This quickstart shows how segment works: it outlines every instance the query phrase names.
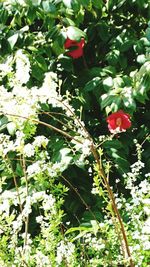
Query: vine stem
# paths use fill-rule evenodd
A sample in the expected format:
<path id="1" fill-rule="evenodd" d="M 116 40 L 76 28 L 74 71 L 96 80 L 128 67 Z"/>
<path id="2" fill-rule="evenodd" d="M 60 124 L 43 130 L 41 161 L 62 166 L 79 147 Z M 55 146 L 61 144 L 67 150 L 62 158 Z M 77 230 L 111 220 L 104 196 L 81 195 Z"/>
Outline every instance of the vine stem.
<path id="1" fill-rule="evenodd" d="M 117 217 L 118 221 L 120 225 L 120 230 L 121 230 L 125 245 L 126 250 L 130 263 L 130 267 L 134 267 L 135 266 L 131 256 L 130 248 L 129 247 L 127 238 L 124 226 L 118 209 L 117 206 L 113 192 L 110 186 L 106 176 L 100 162 L 98 153 L 94 145 L 94 143 L 91 147 L 91 150 L 94 157 L 97 163 L 99 176 L 102 177 L 106 186 L 109 197 L 112 203 L 112 206 Z"/>
<path id="2" fill-rule="evenodd" d="M 26 165 L 24 156 L 23 154 L 22 161 L 22 166 L 24 174 L 26 185 L 26 197 L 30 196 L 29 195 L 28 180 L 28 178 L 26 172 Z M 27 214 L 27 216 L 25 218 L 25 231 L 24 246 L 24 250 L 28 242 L 28 236 L 27 238 L 28 234 L 29 220 L 29 214 Z"/>
<path id="3" fill-rule="evenodd" d="M 16 177 L 14 173 L 12 165 L 10 160 L 7 156 L 7 159 L 10 165 L 12 171 L 13 179 L 17 194 L 19 206 L 19 207 L 22 214 L 23 208 L 21 202 L 20 194 L 18 186 Z"/>

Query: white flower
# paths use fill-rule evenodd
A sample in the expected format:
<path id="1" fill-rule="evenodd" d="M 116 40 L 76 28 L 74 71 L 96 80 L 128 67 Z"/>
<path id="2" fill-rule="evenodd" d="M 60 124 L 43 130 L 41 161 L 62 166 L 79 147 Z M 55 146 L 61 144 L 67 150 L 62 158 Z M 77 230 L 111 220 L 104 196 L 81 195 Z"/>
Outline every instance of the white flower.
<path id="1" fill-rule="evenodd" d="M 16 80 L 20 82 L 22 84 L 26 84 L 28 81 L 30 77 L 30 73 L 29 75 L 30 69 L 30 62 L 28 58 L 23 52 L 21 49 L 17 51 L 16 56 Z M 25 2 L 23 0 L 21 1 Z"/>
<path id="2" fill-rule="evenodd" d="M 24 155 L 28 157 L 34 156 L 35 151 L 34 150 L 34 146 L 33 145 L 28 143 L 28 144 L 25 145 L 23 149 Z"/>
<path id="3" fill-rule="evenodd" d="M 57 86 L 57 82 L 56 84 L 57 79 L 57 75 L 55 73 L 51 72 L 47 72 L 46 74 L 45 72 L 45 78 L 42 87 L 37 90 L 37 94 L 41 103 L 46 103 L 48 100 L 48 103 L 54 105 L 52 106 L 57 106 L 59 104 L 57 100 L 56 99 L 58 98 L 58 94 L 56 90 Z"/>
<path id="4" fill-rule="evenodd" d="M 36 261 L 36 266 L 39 267 L 47 267 L 45 266 L 49 267 L 52 267 L 51 263 L 48 257 L 49 256 L 44 255 L 42 252 L 37 249 L 36 254 L 35 253 L 34 257 Z"/>
<path id="5" fill-rule="evenodd" d="M 43 218 L 42 214 L 41 216 L 37 216 L 36 219 L 37 223 L 42 223 L 43 219 Z"/>
<path id="6" fill-rule="evenodd" d="M 36 136 L 34 141 L 33 144 L 34 147 L 42 147 L 40 146 L 46 147 L 46 145 L 47 145 L 49 140 L 44 136 Z"/>
<path id="7" fill-rule="evenodd" d="M 17 219 L 12 222 L 13 231 L 16 232 L 21 230 L 23 223 L 23 219 L 21 214 L 17 216 Z"/>
<path id="8" fill-rule="evenodd" d="M 81 147 L 82 151 L 82 153 L 86 156 L 90 154 L 91 152 L 91 148 L 92 142 L 90 140 L 86 139 L 85 140 L 82 145 L 82 149 Z"/>
<path id="9" fill-rule="evenodd" d="M 60 242 L 57 248 L 57 255 L 56 260 L 58 264 L 61 264 L 62 260 L 65 258 L 68 264 L 70 264 L 71 263 L 73 254 L 75 249 L 75 245 L 70 242 L 60 241 Z"/>
<path id="10" fill-rule="evenodd" d="M 143 180 L 139 185 L 141 192 L 145 194 L 149 192 L 150 186 L 150 185 L 147 180 Z"/>
<path id="11" fill-rule="evenodd" d="M 22 210 L 22 215 L 23 217 L 27 217 L 32 211 L 31 206 L 31 197 L 29 196 L 27 196 L 23 211 Z"/>
<path id="12" fill-rule="evenodd" d="M 32 202 L 35 203 L 38 201 L 44 200 L 43 199 L 45 196 L 45 192 L 44 191 L 40 191 L 38 192 L 33 193 L 32 198 Z"/>
<path id="13" fill-rule="evenodd" d="M 46 212 L 48 210 L 52 211 L 52 209 L 54 206 L 55 200 L 53 196 L 51 195 L 46 195 L 45 193 L 44 199 L 42 204 L 43 206 L 43 208 Z"/>
<path id="14" fill-rule="evenodd" d="M 2 203 L 1 205 L 0 203 L 0 214 L 4 213 L 8 214 L 6 215 L 9 216 L 9 212 L 10 208 L 9 200 L 8 199 L 4 199 Z"/>
<path id="15" fill-rule="evenodd" d="M 142 233 L 149 234 L 150 234 L 150 216 L 145 222 L 143 227 L 142 228 Z"/>
<path id="16" fill-rule="evenodd" d="M 38 161 L 32 164 L 27 167 L 27 174 L 30 176 L 35 175 L 41 172 L 41 163 L 42 162 Z"/>

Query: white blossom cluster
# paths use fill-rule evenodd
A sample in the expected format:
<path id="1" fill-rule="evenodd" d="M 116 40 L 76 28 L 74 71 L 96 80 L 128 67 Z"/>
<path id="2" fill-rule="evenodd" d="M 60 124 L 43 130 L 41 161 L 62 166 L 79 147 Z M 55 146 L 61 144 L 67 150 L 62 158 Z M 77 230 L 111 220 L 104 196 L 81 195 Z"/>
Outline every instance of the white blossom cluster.
<path id="1" fill-rule="evenodd" d="M 123 175 L 124 179 L 125 177 L 126 183 L 126 188 L 130 189 L 131 187 L 132 189 L 133 184 L 137 179 L 141 173 L 141 171 L 144 167 L 145 166 L 143 162 L 140 160 L 138 160 L 138 161 L 131 165 L 131 172 L 129 172 Z"/>
<path id="2" fill-rule="evenodd" d="M 29 81 L 30 77 L 30 62 L 28 58 L 22 51 L 23 50 L 18 50 L 16 53 L 16 68 L 15 77 L 18 83 L 22 84 L 26 84 Z"/>
<path id="3" fill-rule="evenodd" d="M 149 199 L 150 185 L 149 180 L 145 179 L 138 184 L 140 185 L 134 185 L 130 183 L 130 188 L 132 197 L 129 202 L 124 201 L 123 207 L 124 205 L 126 210 L 130 215 L 130 223 L 134 229 L 134 232 L 132 228 L 132 237 L 134 241 L 134 245 L 131 248 L 132 253 L 136 260 L 138 257 L 138 263 L 136 266 L 140 267 L 141 266 L 144 259 L 141 255 L 141 251 L 146 251 L 150 249 L 150 222 L 149 218 L 150 212 L 150 203 Z M 147 175 L 145 175 L 145 178 L 147 178 Z"/>
<path id="4" fill-rule="evenodd" d="M 75 245 L 72 243 L 67 241 L 67 240 L 63 240 L 58 244 L 57 249 L 57 254 L 56 261 L 58 265 L 56 266 L 61 266 L 62 261 L 65 259 L 65 260 L 69 266 L 73 266 L 74 257 L 73 253 L 74 255 L 75 249 Z"/>
<path id="5" fill-rule="evenodd" d="M 15 255 L 14 256 L 14 266 L 18 266 L 21 262 L 21 254 L 26 262 L 30 262 L 30 260 L 36 261 L 34 266 L 40 267 L 38 266 L 52 266 L 49 257 L 40 251 L 40 247 L 36 251 L 32 251 L 32 247 L 33 241 L 29 233 L 25 232 L 21 233 L 21 232 L 28 217 L 31 213 L 34 205 L 39 205 L 41 212 L 43 209 L 43 215 L 37 217 L 37 223 L 40 223 L 43 230 L 40 231 L 45 231 L 50 227 L 53 216 L 57 218 L 56 201 L 52 194 L 48 194 L 44 191 L 39 191 L 33 190 L 31 194 L 26 197 L 26 187 L 20 187 L 19 191 L 21 202 L 20 204 L 17 192 L 11 191 L 10 189 L 9 191 L 5 190 L 0 196 L 0 223 L 1 225 L 0 230 L 0 234 L 5 234 L 6 232 L 9 237 L 9 241 L 8 248 L 10 251 L 14 251 Z M 14 205 L 19 207 L 21 205 L 23 210 L 18 214 L 12 208 Z M 20 246 L 21 239 L 24 242 L 25 239 L 26 241 L 25 245 Z M 4 266 L 3 261 L 1 266 Z"/>

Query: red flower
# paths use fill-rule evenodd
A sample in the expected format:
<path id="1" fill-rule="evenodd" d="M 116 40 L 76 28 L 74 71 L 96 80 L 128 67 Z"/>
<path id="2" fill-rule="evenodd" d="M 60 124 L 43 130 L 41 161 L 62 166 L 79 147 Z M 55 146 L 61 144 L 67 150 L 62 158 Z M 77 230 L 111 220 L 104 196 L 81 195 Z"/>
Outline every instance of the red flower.
<path id="1" fill-rule="evenodd" d="M 126 113 L 125 114 L 122 110 L 118 110 L 120 111 L 113 113 L 107 117 L 107 121 L 109 130 L 111 133 L 115 133 L 125 131 L 127 131 L 125 130 L 131 127 L 130 115 Z"/>
<path id="2" fill-rule="evenodd" d="M 83 48 L 85 44 L 85 42 L 84 38 L 80 38 L 82 39 L 78 42 L 74 40 L 69 40 L 71 39 L 67 38 L 64 45 L 65 49 L 73 48 L 70 50 L 72 51 L 67 52 L 67 55 L 71 56 L 71 57 L 76 59 L 77 58 L 81 57 L 83 54 Z"/>

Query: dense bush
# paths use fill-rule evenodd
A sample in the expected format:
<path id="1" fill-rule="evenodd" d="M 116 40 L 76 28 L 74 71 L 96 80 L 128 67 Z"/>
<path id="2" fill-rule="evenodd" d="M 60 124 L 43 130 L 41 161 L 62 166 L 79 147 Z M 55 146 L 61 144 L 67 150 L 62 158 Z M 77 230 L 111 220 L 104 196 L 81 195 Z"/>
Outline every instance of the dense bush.
<path id="1" fill-rule="evenodd" d="M 129 266 L 147 267 L 150 262 L 149 250 L 150 246 L 149 236 L 150 232 L 150 205 L 149 196 L 150 160 L 149 156 L 150 146 L 150 109 L 150 25 L 148 21 L 150 13 L 150 0 L 31 0 L 2 0 L 0 4 L 0 188 L 0 266 L 4 267 L 15 266 L 35 266 L 39 267 L 72 266 L 96 266 L 100 267 Z"/>

